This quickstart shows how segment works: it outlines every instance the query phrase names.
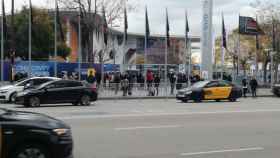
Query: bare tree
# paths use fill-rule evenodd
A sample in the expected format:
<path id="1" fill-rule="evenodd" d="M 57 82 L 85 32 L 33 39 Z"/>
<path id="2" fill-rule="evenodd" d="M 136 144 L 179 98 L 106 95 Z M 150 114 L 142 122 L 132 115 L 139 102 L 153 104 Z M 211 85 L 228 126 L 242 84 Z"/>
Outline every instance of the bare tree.
<path id="1" fill-rule="evenodd" d="M 275 72 L 277 77 L 278 70 L 278 66 L 280 62 L 279 58 L 280 54 L 280 44 L 279 40 L 280 28 L 280 2 L 267 1 L 263 1 L 257 0 L 250 4 L 253 7 L 257 10 L 257 16 L 265 33 L 265 36 L 261 38 L 261 42 L 263 46 L 261 52 L 260 56 L 262 56 L 262 59 L 264 67 L 264 80 L 266 83 L 267 66 L 270 61 L 270 56 L 266 49 L 273 49 L 278 52 L 275 56 L 275 65 L 273 65 Z M 273 32 L 273 25 L 276 27 L 274 34 Z M 273 42 L 275 42 L 275 46 L 273 46 Z M 273 41 L 273 37 L 277 37 L 274 39 Z"/>
<path id="2" fill-rule="evenodd" d="M 102 28 L 101 23 L 102 25 L 102 20 L 103 20 L 101 16 L 101 10 L 104 5 L 104 9 L 105 7 L 107 21 L 109 26 L 113 26 L 113 25 L 122 23 L 124 8 L 125 1 L 129 1 L 127 0 L 59 0 L 60 4 L 64 4 L 62 5 L 67 9 L 75 11 L 79 11 L 79 7 L 81 7 L 81 12 L 82 34 L 82 44 L 84 49 L 82 50 L 83 54 L 83 61 L 88 61 L 89 57 L 89 55 L 93 56 L 93 44 L 92 46 L 94 32 L 101 32 Z M 134 0 L 133 3 L 127 3 L 127 9 L 128 11 L 132 11 L 136 9 L 136 4 L 137 6 L 136 0 Z M 106 60 L 101 58 L 100 59 L 100 55 L 105 56 L 107 56 L 103 54 L 97 53 L 95 57 L 98 57 L 99 59 Z M 93 59 L 91 59 L 91 61 L 96 61 Z"/>

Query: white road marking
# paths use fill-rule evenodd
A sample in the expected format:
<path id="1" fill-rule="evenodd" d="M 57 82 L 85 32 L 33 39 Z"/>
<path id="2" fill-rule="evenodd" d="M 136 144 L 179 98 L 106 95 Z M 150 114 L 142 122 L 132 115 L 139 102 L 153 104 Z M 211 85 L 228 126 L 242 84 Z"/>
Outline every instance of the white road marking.
<path id="1" fill-rule="evenodd" d="M 248 113 L 265 113 L 276 112 L 280 112 L 280 109 L 268 109 L 270 110 L 265 109 L 261 110 L 261 109 L 259 110 L 252 110 L 234 111 L 222 111 L 204 112 L 195 112 L 169 113 L 152 113 L 134 114 L 117 114 L 99 115 L 87 115 L 81 116 L 83 115 L 75 116 L 65 116 L 59 117 L 61 116 L 55 116 L 58 118 L 64 120 L 69 120 L 82 119 L 86 119 L 111 118 L 116 118 L 135 117 L 144 117 L 163 116 L 175 116 L 194 115 L 202 115 L 221 114 L 229 114 Z"/>
<path id="2" fill-rule="evenodd" d="M 182 153 L 179 155 L 183 156 L 187 156 L 202 155 L 212 154 L 221 153 L 234 152 L 238 152 L 253 151 L 260 151 L 265 149 L 262 147 L 255 147 L 253 148 L 244 148 L 236 149 L 220 150 L 208 151 L 202 152 L 198 152 L 186 153 Z"/>
<path id="3" fill-rule="evenodd" d="M 145 126 L 131 127 L 120 128 L 116 128 L 113 130 L 119 131 L 123 131 L 134 130 L 149 129 L 155 129 L 170 128 L 179 128 L 183 126 L 177 125 L 163 125 L 161 126 Z"/>

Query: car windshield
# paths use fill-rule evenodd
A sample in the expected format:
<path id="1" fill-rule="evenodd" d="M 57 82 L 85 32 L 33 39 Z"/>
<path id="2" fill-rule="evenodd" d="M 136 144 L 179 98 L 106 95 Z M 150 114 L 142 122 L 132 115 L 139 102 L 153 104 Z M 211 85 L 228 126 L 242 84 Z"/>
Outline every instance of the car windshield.
<path id="1" fill-rule="evenodd" d="M 41 89 L 46 86 L 52 83 L 53 82 L 55 81 L 50 81 L 42 84 L 38 87 L 35 89 Z"/>
<path id="2" fill-rule="evenodd" d="M 192 84 L 192 88 L 201 88 L 208 84 L 210 82 L 208 81 L 200 81 L 202 82 L 198 82 L 193 85 Z"/>
<path id="3" fill-rule="evenodd" d="M 16 86 L 17 86 L 26 81 L 27 79 L 28 78 L 25 78 L 21 79 L 17 81 L 14 83 L 12 84 Z"/>

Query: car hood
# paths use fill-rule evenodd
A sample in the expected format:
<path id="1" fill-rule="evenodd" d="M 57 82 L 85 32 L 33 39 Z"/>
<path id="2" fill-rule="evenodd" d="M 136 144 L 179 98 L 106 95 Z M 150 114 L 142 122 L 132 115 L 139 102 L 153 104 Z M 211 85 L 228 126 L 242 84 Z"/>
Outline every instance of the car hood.
<path id="1" fill-rule="evenodd" d="M 48 129 L 65 128 L 70 129 L 70 127 L 68 125 L 61 121 L 52 117 L 43 114 L 28 112 L 14 111 L 10 111 L 5 114 L 2 115 L 2 118 L 4 118 L 4 123 L 21 125 L 33 127 L 43 128 Z"/>
<path id="2" fill-rule="evenodd" d="M 3 90 L 5 90 L 10 89 L 16 87 L 13 85 L 5 85 L 7 86 L 2 86 L 0 87 L 0 91 Z"/>

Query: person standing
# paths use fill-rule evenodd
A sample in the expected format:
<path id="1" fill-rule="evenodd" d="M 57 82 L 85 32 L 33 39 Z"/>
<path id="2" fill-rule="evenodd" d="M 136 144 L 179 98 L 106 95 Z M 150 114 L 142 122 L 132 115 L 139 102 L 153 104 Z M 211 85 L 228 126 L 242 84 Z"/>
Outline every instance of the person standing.
<path id="1" fill-rule="evenodd" d="M 155 75 L 154 81 L 156 90 L 156 96 L 160 95 L 159 94 L 159 90 L 160 80 L 161 80 L 159 75 Z"/>
<path id="2" fill-rule="evenodd" d="M 152 71 L 151 70 L 147 70 L 146 78 L 148 91 L 148 96 L 152 95 L 151 94 L 153 81 L 154 81 L 154 77 Z"/>
<path id="3" fill-rule="evenodd" d="M 119 73 L 117 73 L 114 75 L 113 82 L 115 86 L 115 95 L 117 95 L 119 90 L 119 85 L 121 81 L 121 78 Z"/>
<path id="4" fill-rule="evenodd" d="M 243 97 L 246 98 L 247 97 L 246 94 L 247 94 L 248 86 L 247 80 L 245 77 L 242 81 Z"/>
<path id="5" fill-rule="evenodd" d="M 169 79 L 171 84 L 171 95 L 175 94 L 174 93 L 174 90 L 176 82 L 176 76 L 174 72 L 171 72 Z"/>
<path id="6" fill-rule="evenodd" d="M 250 82 L 250 85 L 252 93 L 252 97 L 257 97 L 257 93 L 256 95 L 257 91 L 258 83 L 255 77 L 253 77 Z"/>
<path id="7" fill-rule="evenodd" d="M 121 84 L 123 92 L 123 96 L 127 96 L 128 92 L 129 84 L 128 76 L 126 74 L 121 81 Z"/>
<path id="8" fill-rule="evenodd" d="M 94 84 L 96 81 L 96 79 L 92 71 L 90 71 L 87 77 L 87 82 L 90 84 Z"/>

